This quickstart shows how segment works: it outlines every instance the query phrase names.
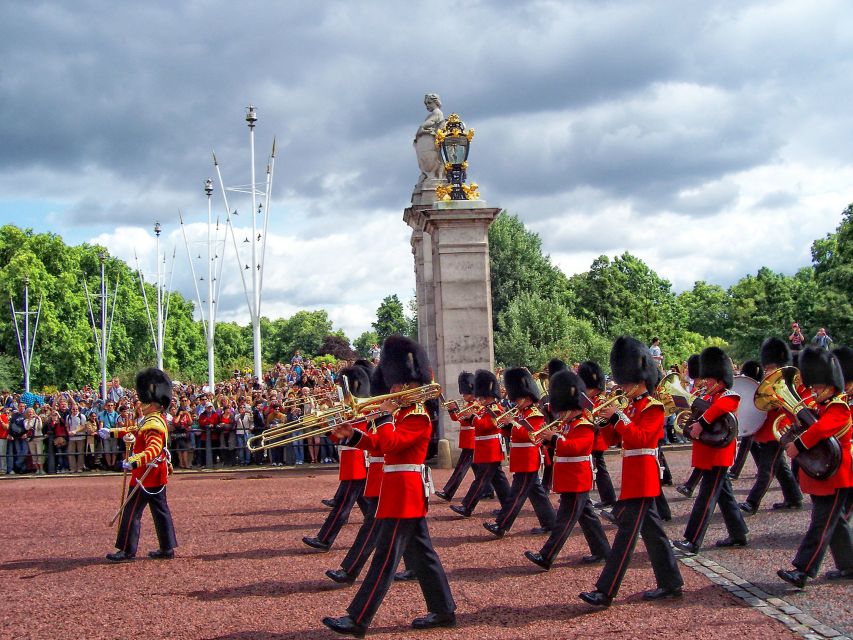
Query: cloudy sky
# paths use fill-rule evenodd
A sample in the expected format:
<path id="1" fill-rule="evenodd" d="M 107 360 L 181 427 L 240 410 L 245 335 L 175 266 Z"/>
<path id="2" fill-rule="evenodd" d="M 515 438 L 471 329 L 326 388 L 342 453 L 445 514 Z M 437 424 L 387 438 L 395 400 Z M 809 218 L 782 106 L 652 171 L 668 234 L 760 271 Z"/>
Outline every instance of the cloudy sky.
<path id="1" fill-rule="evenodd" d="M 542 235 L 545 248 L 567 273 L 582 271 L 600 254 L 636 253 L 681 291 L 698 278 L 726 285 L 764 265 L 789 273 L 808 263 L 810 241 L 834 229 L 853 194 L 853 7 L 842 1 L 733 2 L 395 2 L 47 2 L 11 0 L 0 6 L 0 221 L 60 233 L 68 243 L 99 242 L 132 264 L 135 250 L 149 271 L 154 263 L 153 221 L 164 224 L 164 249 L 178 248 L 174 285 L 186 295 L 195 298 L 177 214 L 182 209 L 191 241 L 203 239 L 207 212 L 202 181 L 213 174 L 211 151 L 216 149 L 226 186 L 249 183 L 248 140 L 243 108 L 252 101 L 258 108 L 257 151 L 260 176 L 274 135 L 278 141 L 262 313 L 275 318 L 302 309 L 324 308 L 352 338 L 368 327 L 381 298 L 391 292 L 410 299 L 415 284 L 407 228 L 401 217 L 418 175 L 411 137 L 424 116 L 423 93 L 439 92 L 446 115 L 456 110 L 476 132 L 468 173 L 490 205 L 505 207 Z M 220 318 L 246 322 L 248 315 L 237 271 L 240 264 L 228 239 Z M 242 213 L 235 233 L 243 250 L 249 199 L 232 193 L 231 206 Z M 217 190 L 214 213 L 225 210 Z M 205 250 L 193 243 L 194 257 Z"/>

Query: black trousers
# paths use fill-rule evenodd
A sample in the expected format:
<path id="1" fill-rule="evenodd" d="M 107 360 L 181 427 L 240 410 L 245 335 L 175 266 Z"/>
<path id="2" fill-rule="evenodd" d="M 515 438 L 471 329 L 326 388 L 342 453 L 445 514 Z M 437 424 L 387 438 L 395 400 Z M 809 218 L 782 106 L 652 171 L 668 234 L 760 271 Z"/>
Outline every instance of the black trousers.
<path id="1" fill-rule="evenodd" d="M 853 491 L 849 488 L 837 489 L 833 495 L 823 496 L 811 496 L 812 504 L 811 522 L 793 561 L 794 567 L 814 578 L 818 572 L 827 550 L 831 550 L 837 569 L 842 571 L 853 570 L 853 540 L 850 526 L 844 515 L 849 496 Z"/>
<path id="2" fill-rule="evenodd" d="M 545 465 L 543 469 L 543 473 L 541 481 L 544 489 L 546 493 L 550 493 L 553 486 L 553 472 L 554 468 L 553 461 L 555 456 L 556 444 L 553 442 L 549 442 L 546 446 L 547 456 L 550 463 Z"/>
<path id="3" fill-rule="evenodd" d="M 475 477 L 462 502 L 462 506 L 469 512 L 473 512 L 482 496 L 485 487 L 492 485 L 502 508 L 506 505 L 510 494 L 510 488 L 509 483 L 504 473 L 500 461 L 491 463 L 477 463 L 473 464 Z"/>
<path id="4" fill-rule="evenodd" d="M 575 524 L 579 523 L 590 550 L 593 555 L 605 557 L 610 553 L 610 546 L 604 533 L 603 528 L 593 508 L 588 491 L 578 493 L 561 493 L 559 506 L 555 524 L 548 539 L 541 549 L 540 554 L 550 565 L 559 553 L 573 530 Z"/>
<path id="5" fill-rule="evenodd" d="M 366 626 L 370 624 L 393 581 L 401 557 L 405 559 L 407 567 L 415 572 L 429 612 L 442 615 L 454 612 L 456 608 L 442 564 L 432 544 L 425 517 L 405 519 L 386 519 L 376 520 L 379 524 L 374 555 L 366 576 L 347 611 L 351 618 L 357 623 Z"/>
<path id="6" fill-rule="evenodd" d="M 340 491 L 336 493 L 335 504 L 321 527 L 317 537 L 321 542 L 331 545 L 343 526 L 347 523 L 352 508 L 357 502 L 364 515 L 368 510 L 368 504 L 363 496 L 366 480 L 356 480 L 342 481 Z"/>
<path id="7" fill-rule="evenodd" d="M 617 498 L 610 474 L 606 465 L 603 451 L 593 451 L 592 453 L 595 470 L 595 483 L 599 493 L 600 501 L 606 505 L 614 504 Z"/>
<path id="8" fill-rule="evenodd" d="M 729 468 L 729 473 L 732 479 L 737 479 L 742 473 L 748 454 L 751 454 L 757 467 L 758 464 L 758 451 L 759 443 L 755 443 L 752 436 L 742 437 L 738 444 L 736 455 L 733 465 Z"/>
<path id="9" fill-rule="evenodd" d="M 663 472 L 661 480 L 663 485 L 672 485 L 672 474 L 664 453 L 663 448 L 661 443 L 659 443 L 657 448 L 659 464 Z"/>
<path id="10" fill-rule="evenodd" d="M 737 539 L 742 539 L 746 537 L 748 530 L 741 511 L 734 496 L 728 474 L 728 467 L 718 466 L 711 469 L 702 471 L 699 492 L 694 502 L 683 537 L 698 548 L 701 547 L 710 521 L 715 509 L 718 504 L 724 520 L 726 528 L 730 536 Z"/>
<path id="11" fill-rule="evenodd" d="M 115 545 L 117 549 L 124 551 L 127 555 L 134 556 L 137 550 L 140 531 L 141 518 L 147 504 L 150 509 L 160 549 L 169 550 L 177 547 L 177 542 L 172 517 L 168 506 L 165 486 L 149 489 L 139 488 L 123 510 Z"/>
<path id="12" fill-rule="evenodd" d="M 554 525 L 556 516 L 554 509 L 542 485 L 537 472 L 527 472 L 525 473 L 514 473 L 510 493 L 506 503 L 502 503 L 502 507 L 496 519 L 496 523 L 501 529 L 510 530 L 525 502 L 529 498 L 539 521 L 540 526 L 550 530 Z"/>
<path id="13" fill-rule="evenodd" d="M 780 484 L 785 502 L 798 503 L 803 502 L 803 495 L 798 484 L 794 478 L 785 456 L 783 448 L 780 443 L 774 440 L 769 442 L 757 443 L 757 469 L 755 481 L 746 501 L 757 510 L 770 485 L 771 480 L 774 476 Z"/>
<path id="14" fill-rule="evenodd" d="M 462 449 L 458 460 L 453 472 L 442 491 L 450 498 L 453 498 L 458 490 L 460 485 L 472 464 L 473 456 L 473 449 Z M 493 489 L 490 485 L 485 487 L 483 493 L 488 494 L 493 493 Z"/>
<path id="15" fill-rule="evenodd" d="M 690 489 L 691 493 L 693 491 L 701 478 L 702 471 L 694 467 L 691 469 L 691 473 L 687 480 L 685 481 L 684 486 Z"/>
<path id="16" fill-rule="evenodd" d="M 655 499 L 656 510 L 660 518 L 665 521 L 670 521 L 672 518 L 671 510 L 666 497 L 661 486 L 661 491 Z"/>
<path id="17" fill-rule="evenodd" d="M 350 575 L 358 575 L 372 552 L 375 549 L 379 523 L 375 518 L 376 511 L 378 506 L 378 497 L 363 498 L 367 505 L 367 511 L 362 524 L 351 547 L 341 562 L 341 568 Z"/>
<path id="18" fill-rule="evenodd" d="M 637 498 L 619 501 L 613 511 L 617 521 L 618 529 L 605 565 L 596 584 L 596 589 L 612 598 L 616 595 L 626 572 L 639 535 L 641 535 L 650 558 L 658 587 L 675 590 L 684 584 L 678 565 L 655 507 L 654 498 Z"/>

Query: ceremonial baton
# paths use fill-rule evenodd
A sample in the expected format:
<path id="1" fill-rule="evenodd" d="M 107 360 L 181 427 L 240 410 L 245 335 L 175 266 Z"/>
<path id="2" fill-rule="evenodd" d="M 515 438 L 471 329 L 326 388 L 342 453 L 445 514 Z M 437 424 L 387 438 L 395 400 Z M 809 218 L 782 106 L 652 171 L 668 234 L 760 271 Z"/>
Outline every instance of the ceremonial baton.
<path id="1" fill-rule="evenodd" d="M 143 481 L 154 468 L 162 461 L 159 456 L 155 460 L 148 464 L 146 470 L 139 479 L 137 483 L 130 492 L 122 503 L 119 509 L 108 525 L 112 526 L 122 514 L 125 507 L 135 495 L 141 486 Z"/>

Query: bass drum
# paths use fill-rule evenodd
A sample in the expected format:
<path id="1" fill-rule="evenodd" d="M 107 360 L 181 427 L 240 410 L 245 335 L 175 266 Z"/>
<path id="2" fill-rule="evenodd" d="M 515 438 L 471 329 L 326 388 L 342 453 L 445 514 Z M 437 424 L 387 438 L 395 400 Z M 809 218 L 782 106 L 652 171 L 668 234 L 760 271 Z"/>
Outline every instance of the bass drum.
<path id="1" fill-rule="evenodd" d="M 738 421 L 739 437 L 749 437 L 755 434 L 762 426 L 768 412 L 760 410 L 755 406 L 754 399 L 756 390 L 758 389 L 759 383 L 747 376 L 739 375 L 734 377 L 734 381 L 732 390 L 739 395 L 741 399 L 737 413 Z"/>

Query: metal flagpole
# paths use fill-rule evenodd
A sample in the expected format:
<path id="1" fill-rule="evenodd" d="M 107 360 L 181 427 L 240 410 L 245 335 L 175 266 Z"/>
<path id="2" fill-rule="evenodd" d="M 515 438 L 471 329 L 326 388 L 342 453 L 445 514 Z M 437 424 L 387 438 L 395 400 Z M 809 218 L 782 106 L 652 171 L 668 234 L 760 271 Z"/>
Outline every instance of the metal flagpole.
<path id="1" fill-rule="evenodd" d="M 249 130 L 251 177 L 250 187 L 252 203 L 252 275 L 254 310 L 252 321 L 253 334 L 254 376 L 259 382 L 262 378 L 261 344 L 260 323 L 260 293 L 258 280 L 261 267 L 257 257 L 258 242 L 257 225 L 256 184 L 254 138 L 254 130 L 258 117 L 253 104 L 247 108 L 246 119 Z"/>
<path id="2" fill-rule="evenodd" d="M 101 351 L 100 355 L 101 363 L 101 400 L 106 403 L 107 386 L 106 377 L 107 355 L 106 356 L 107 347 L 106 330 L 107 322 L 106 318 L 107 312 L 107 286 L 105 276 L 105 268 L 106 256 L 105 252 L 100 252 L 101 288 L 101 338 L 100 343 Z"/>
<path id="3" fill-rule="evenodd" d="M 208 322 L 206 328 L 206 334 L 208 365 L 208 386 L 211 394 L 215 390 L 214 370 L 215 366 L 214 353 L 215 319 L 215 308 L 214 303 L 216 295 L 215 284 L 214 243 L 211 238 L 212 228 L 212 204 L 213 182 L 209 177 L 205 182 L 204 190 L 207 197 L 208 221 L 208 283 L 207 312 Z"/>
<path id="4" fill-rule="evenodd" d="M 156 240 L 156 251 L 155 255 L 156 271 L 156 285 L 157 295 L 156 302 L 157 306 L 156 311 L 157 324 L 156 329 L 156 363 L 157 368 L 163 370 L 163 293 L 160 254 L 160 236 L 162 228 L 159 222 L 155 222 L 154 229 Z"/>
<path id="5" fill-rule="evenodd" d="M 40 296 L 37 310 L 34 314 L 29 309 L 29 299 L 28 295 L 29 281 L 29 277 L 24 277 L 24 302 L 23 311 L 19 312 L 15 310 L 14 303 L 10 297 L 10 304 L 15 331 L 19 349 L 24 377 L 24 386 L 25 392 L 30 392 L 30 372 L 40 314 L 42 300 Z M 23 316 L 24 324 L 24 335 L 22 341 L 18 321 L 18 315 Z M 35 315 L 35 322 L 31 338 L 29 324 L 31 315 Z"/>

